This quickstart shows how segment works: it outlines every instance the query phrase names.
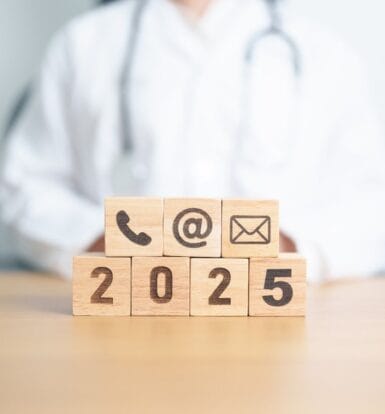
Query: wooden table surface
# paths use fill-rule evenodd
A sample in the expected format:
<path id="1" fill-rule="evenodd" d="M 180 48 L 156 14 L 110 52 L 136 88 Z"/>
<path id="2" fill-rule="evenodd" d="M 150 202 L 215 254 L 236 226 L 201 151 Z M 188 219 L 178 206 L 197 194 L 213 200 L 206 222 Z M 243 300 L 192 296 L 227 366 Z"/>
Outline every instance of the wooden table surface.
<path id="1" fill-rule="evenodd" d="M 308 288 L 308 314 L 306 318 L 221 318 L 71 317 L 71 283 L 53 277 L 35 274 L 1 274 L 0 279 L 0 413 L 8 414 L 17 413 L 211 413 L 385 413 L 385 278 L 360 281 L 348 281 Z"/>

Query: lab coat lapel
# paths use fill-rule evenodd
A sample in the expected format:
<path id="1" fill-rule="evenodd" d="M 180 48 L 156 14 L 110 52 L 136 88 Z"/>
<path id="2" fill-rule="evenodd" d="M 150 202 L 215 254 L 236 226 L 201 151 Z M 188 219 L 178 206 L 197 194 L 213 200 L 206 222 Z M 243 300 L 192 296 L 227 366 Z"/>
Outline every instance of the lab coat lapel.
<path id="1" fill-rule="evenodd" d="M 193 29 L 192 23 L 184 16 L 182 11 L 178 9 L 178 7 L 169 0 L 153 0 L 153 5 L 154 11 L 153 15 L 155 20 L 154 23 L 156 25 L 158 34 L 162 39 L 163 43 L 176 51 L 179 55 L 184 57 L 189 60 L 195 60 L 196 55 L 200 55 L 202 50 L 202 46 Z"/>
<path id="2" fill-rule="evenodd" d="M 218 53 L 218 45 L 223 45 L 224 49 L 228 47 L 229 43 L 235 40 L 242 41 L 247 32 L 263 29 L 267 21 L 266 10 L 261 1 L 251 0 L 243 0 L 241 5 L 238 0 L 214 0 L 210 3 L 206 12 L 201 18 L 195 21 L 184 14 L 185 13 L 169 0 L 153 0 L 154 15 L 156 18 L 161 29 L 159 34 L 162 36 L 169 46 L 173 46 L 181 53 L 189 56 L 193 58 L 198 55 L 202 61 L 201 53 L 209 51 L 210 46 L 216 46 L 215 52 Z M 238 25 L 239 21 L 243 21 L 246 25 Z"/>
<path id="3" fill-rule="evenodd" d="M 295 103 L 299 85 L 293 70 L 293 58 L 291 49 L 282 39 L 275 36 L 262 40 L 255 50 L 254 63 L 248 68 L 249 88 L 249 112 L 246 123 L 248 130 L 244 131 L 248 138 L 248 143 L 251 147 L 247 149 L 247 154 L 252 147 L 257 163 L 263 163 L 265 167 L 277 166 L 287 160 L 290 148 L 293 144 L 294 132 L 293 128 L 296 123 L 296 111 L 297 107 Z"/>

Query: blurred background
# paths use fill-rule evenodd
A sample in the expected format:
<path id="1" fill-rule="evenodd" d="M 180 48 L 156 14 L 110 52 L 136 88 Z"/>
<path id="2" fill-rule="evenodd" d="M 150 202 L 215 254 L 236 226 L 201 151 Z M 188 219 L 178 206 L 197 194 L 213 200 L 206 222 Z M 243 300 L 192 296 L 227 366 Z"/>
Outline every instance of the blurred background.
<path id="1" fill-rule="evenodd" d="M 46 46 L 53 33 L 72 17 L 89 9 L 96 6 L 97 0 L 69 0 L 63 1 L 41 0 L 1 0 L 0 6 L 0 127 L 3 132 L 10 111 L 20 93 L 31 80 L 37 70 Z M 365 1 L 353 0 L 290 0 L 290 5 L 300 14 L 308 17 L 340 34 L 348 43 L 354 47 L 366 62 L 369 73 L 371 91 L 384 125 L 385 125 L 385 48 L 382 41 L 385 37 L 385 26 L 382 21 L 385 13 L 385 3 L 381 0 L 369 0 Z M 7 251 L 5 241 L 6 237 L 3 233 L 0 237 L 0 266 L 8 265 L 11 256 Z"/>

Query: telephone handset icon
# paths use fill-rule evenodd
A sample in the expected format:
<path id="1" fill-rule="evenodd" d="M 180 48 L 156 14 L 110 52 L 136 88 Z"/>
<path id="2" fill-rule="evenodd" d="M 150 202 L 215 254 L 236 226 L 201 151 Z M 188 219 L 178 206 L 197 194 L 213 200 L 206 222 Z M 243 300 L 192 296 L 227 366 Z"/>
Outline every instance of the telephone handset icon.
<path id="1" fill-rule="evenodd" d="M 125 211 L 119 211 L 116 217 L 116 221 L 118 226 L 120 230 L 124 235 L 126 237 L 131 241 L 136 244 L 142 246 L 146 246 L 150 244 L 152 240 L 150 236 L 143 232 L 137 234 L 133 231 L 132 231 L 128 225 L 130 218 Z"/>

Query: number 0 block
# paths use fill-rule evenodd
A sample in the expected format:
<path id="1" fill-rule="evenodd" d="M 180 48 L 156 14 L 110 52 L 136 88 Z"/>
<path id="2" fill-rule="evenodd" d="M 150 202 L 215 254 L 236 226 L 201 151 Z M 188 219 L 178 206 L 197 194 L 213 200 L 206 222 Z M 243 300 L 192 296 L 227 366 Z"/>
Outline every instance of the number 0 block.
<path id="1" fill-rule="evenodd" d="M 190 283 L 189 276 L 190 259 L 181 257 L 155 257 L 151 258 L 137 257 L 133 257 L 132 280 L 132 315 L 175 316 L 189 316 L 189 287 Z"/>
<path id="2" fill-rule="evenodd" d="M 283 253 L 277 258 L 255 258 L 250 260 L 249 313 L 250 316 L 301 316 L 305 315 L 306 276 L 306 260 L 297 254 L 287 253 Z"/>
<path id="3" fill-rule="evenodd" d="M 248 278 L 249 266 L 248 259 L 191 259 L 191 285 L 190 314 L 196 316 L 247 316 L 248 312 Z"/>
<path id="4" fill-rule="evenodd" d="M 100 254 L 89 254 L 86 255 L 74 257 L 73 264 L 73 315 L 130 315 L 131 301 L 131 258 L 107 258 Z"/>

